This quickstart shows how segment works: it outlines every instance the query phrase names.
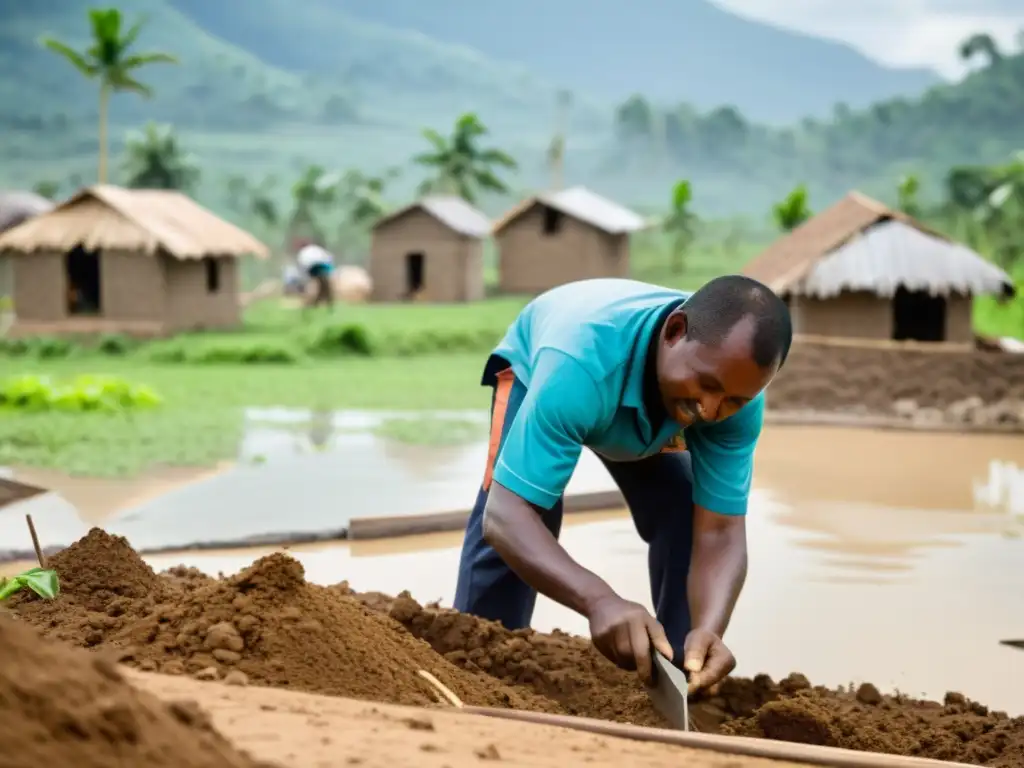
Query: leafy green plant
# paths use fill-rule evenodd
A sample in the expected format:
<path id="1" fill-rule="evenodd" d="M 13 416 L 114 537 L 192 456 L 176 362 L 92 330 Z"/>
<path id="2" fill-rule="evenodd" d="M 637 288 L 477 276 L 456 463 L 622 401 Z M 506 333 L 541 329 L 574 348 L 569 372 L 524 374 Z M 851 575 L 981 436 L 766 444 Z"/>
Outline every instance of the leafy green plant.
<path id="1" fill-rule="evenodd" d="M 0 408 L 24 411 L 94 411 L 117 412 L 155 407 L 162 404 L 162 399 L 149 387 L 129 382 L 118 377 L 104 376 L 80 376 L 64 384 L 59 384 L 44 376 L 25 375 L 10 378 L 0 383 Z"/>
<path id="2" fill-rule="evenodd" d="M 785 232 L 791 232 L 812 217 L 813 213 L 809 206 L 809 195 L 807 187 L 802 184 L 795 188 L 781 201 L 773 206 L 773 216 L 779 229 Z"/>
<path id="3" fill-rule="evenodd" d="M 352 354 L 366 356 L 372 356 L 375 352 L 375 346 L 369 332 L 364 325 L 348 323 L 346 324 L 329 325 L 317 329 L 305 344 L 306 350 L 310 355 L 319 356 L 326 356 Z"/>
<path id="4" fill-rule="evenodd" d="M 59 593 L 59 580 L 56 571 L 39 567 L 36 567 L 10 578 L 0 577 L 0 601 L 4 600 L 16 593 L 25 589 L 30 590 L 40 597 L 50 600 L 55 599 Z"/>

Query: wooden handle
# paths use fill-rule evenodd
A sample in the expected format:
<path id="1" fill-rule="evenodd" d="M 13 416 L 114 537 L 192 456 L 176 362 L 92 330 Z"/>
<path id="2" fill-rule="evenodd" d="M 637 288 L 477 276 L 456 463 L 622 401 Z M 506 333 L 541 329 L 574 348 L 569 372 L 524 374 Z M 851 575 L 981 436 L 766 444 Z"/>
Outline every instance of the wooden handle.
<path id="1" fill-rule="evenodd" d="M 454 693 L 429 672 L 421 669 L 418 674 L 434 687 L 439 694 L 453 706 L 460 709 L 464 709 L 464 704 Z"/>
<path id="2" fill-rule="evenodd" d="M 677 731 L 622 724 L 586 718 L 483 707 L 470 706 L 462 708 L 463 713 L 480 715 L 573 729 L 613 737 L 675 745 L 725 754 L 789 761 L 828 768 L 970 768 L 964 764 L 910 757 L 855 751 L 835 748 L 746 737 L 737 737 Z"/>

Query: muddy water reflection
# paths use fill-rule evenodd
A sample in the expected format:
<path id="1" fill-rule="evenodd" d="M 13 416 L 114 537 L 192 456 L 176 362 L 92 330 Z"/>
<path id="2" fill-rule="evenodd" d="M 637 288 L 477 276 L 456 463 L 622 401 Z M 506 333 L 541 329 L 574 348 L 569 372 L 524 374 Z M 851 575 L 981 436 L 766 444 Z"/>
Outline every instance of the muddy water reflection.
<path id="1" fill-rule="evenodd" d="M 776 676 L 798 669 L 821 683 L 838 685 L 864 679 L 914 695 L 940 697 L 948 690 L 960 690 L 996 708 L 1024 715 L 1024 654 L 997 641 L 1024 635 L 1024 441 L 1017 438 L 960 437 L 838 429 L 771 427 L 759 449 L 755 492 L 749 517 L 750 575 L 729 636 L 744 675 L 764 671 Z M 393 593 L 409 588 L 417 599 L 451 601 L 460 534 L 441 534 L 413 539 L 293 549 L 311 580 L 326 584 L 348 579 L 355 588 Z M 563 532 L 563 543 L 585 565 L 596 570 L 625 595 L 647 602 L 646 552 L 626 514 L 606 514 L 577 519 Z M 183 561 L 211 572 L 235 572 L 262 552 L 172 555 L 151 560 L 159 568 Z M 534 626 L 586 633 L 584 620 L 547 600 L 539 600 Z"/>

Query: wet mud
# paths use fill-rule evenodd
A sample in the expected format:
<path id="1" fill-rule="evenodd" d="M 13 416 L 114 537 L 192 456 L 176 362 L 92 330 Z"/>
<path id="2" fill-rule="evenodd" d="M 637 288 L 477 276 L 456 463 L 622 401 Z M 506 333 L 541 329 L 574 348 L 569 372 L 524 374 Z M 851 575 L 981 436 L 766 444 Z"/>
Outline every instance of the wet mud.
<path id="1" fill-rule="evenodd" d="M 355 593 L 344 583 L 327 588 L 306 583 L 301 564 L 283 553 L 264 557 L 236 576 L 214 579 L 184 567 L 156 575 L 124 540 L 96 530 L 50 561 L 62 578 L 62 596 L 49 603 L 28 595 L 12 599 L 12 612 L 45 635 L 94 650 L 139 669 L 243 685 L 247 683 L 399 704 L 433 705 L 439 696 L 417 672 L 430 671 L 467 704 L 563 713 L 652 726 L 664 725 L 634 674 L 619 670 L 598 654 L 587 640 L 558 632 L 510 631 L 499 625 L 399 596 Z M 868 683 L 855 690 L 833 690 L 814 686 L 800 674 L 776 682 L 764 676 L 728 679 L 716 694 L 693 703 L 692 712 L 697 730 L 957 761 L 996 768 L 1024 767 L 1024 718 L 1013 719 L 951 692 L 941 704 L 883 694 Z"/>

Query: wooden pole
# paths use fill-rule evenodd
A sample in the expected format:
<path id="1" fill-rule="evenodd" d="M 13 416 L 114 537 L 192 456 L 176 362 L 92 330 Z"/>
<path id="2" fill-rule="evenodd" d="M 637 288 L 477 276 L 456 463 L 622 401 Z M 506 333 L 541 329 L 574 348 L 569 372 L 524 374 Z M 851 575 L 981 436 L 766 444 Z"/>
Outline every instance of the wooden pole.
<path id="1" fill-rule="evenodd" d="M 45 568 L 45 561 L 34 524 L 30 514 L 26 514 L 26 520 L 29 530 L 37 559 L 40 568 Z"/>
<path id="2" fill-rule="evenodd" d="M 965 764 L 896 755 L 853 751 L 844 749 L 747 737 L 738 737 L 668 730 L 630 725 L 573 716 L 472 706 L 467 706 L 458 711 L 464 714 L 472 714 L 572 729 L 607 736 L 706 750 L 724 755 L 745 756 L 781 761 L 787 761 L 826 768 L 969 768 Z"/>

